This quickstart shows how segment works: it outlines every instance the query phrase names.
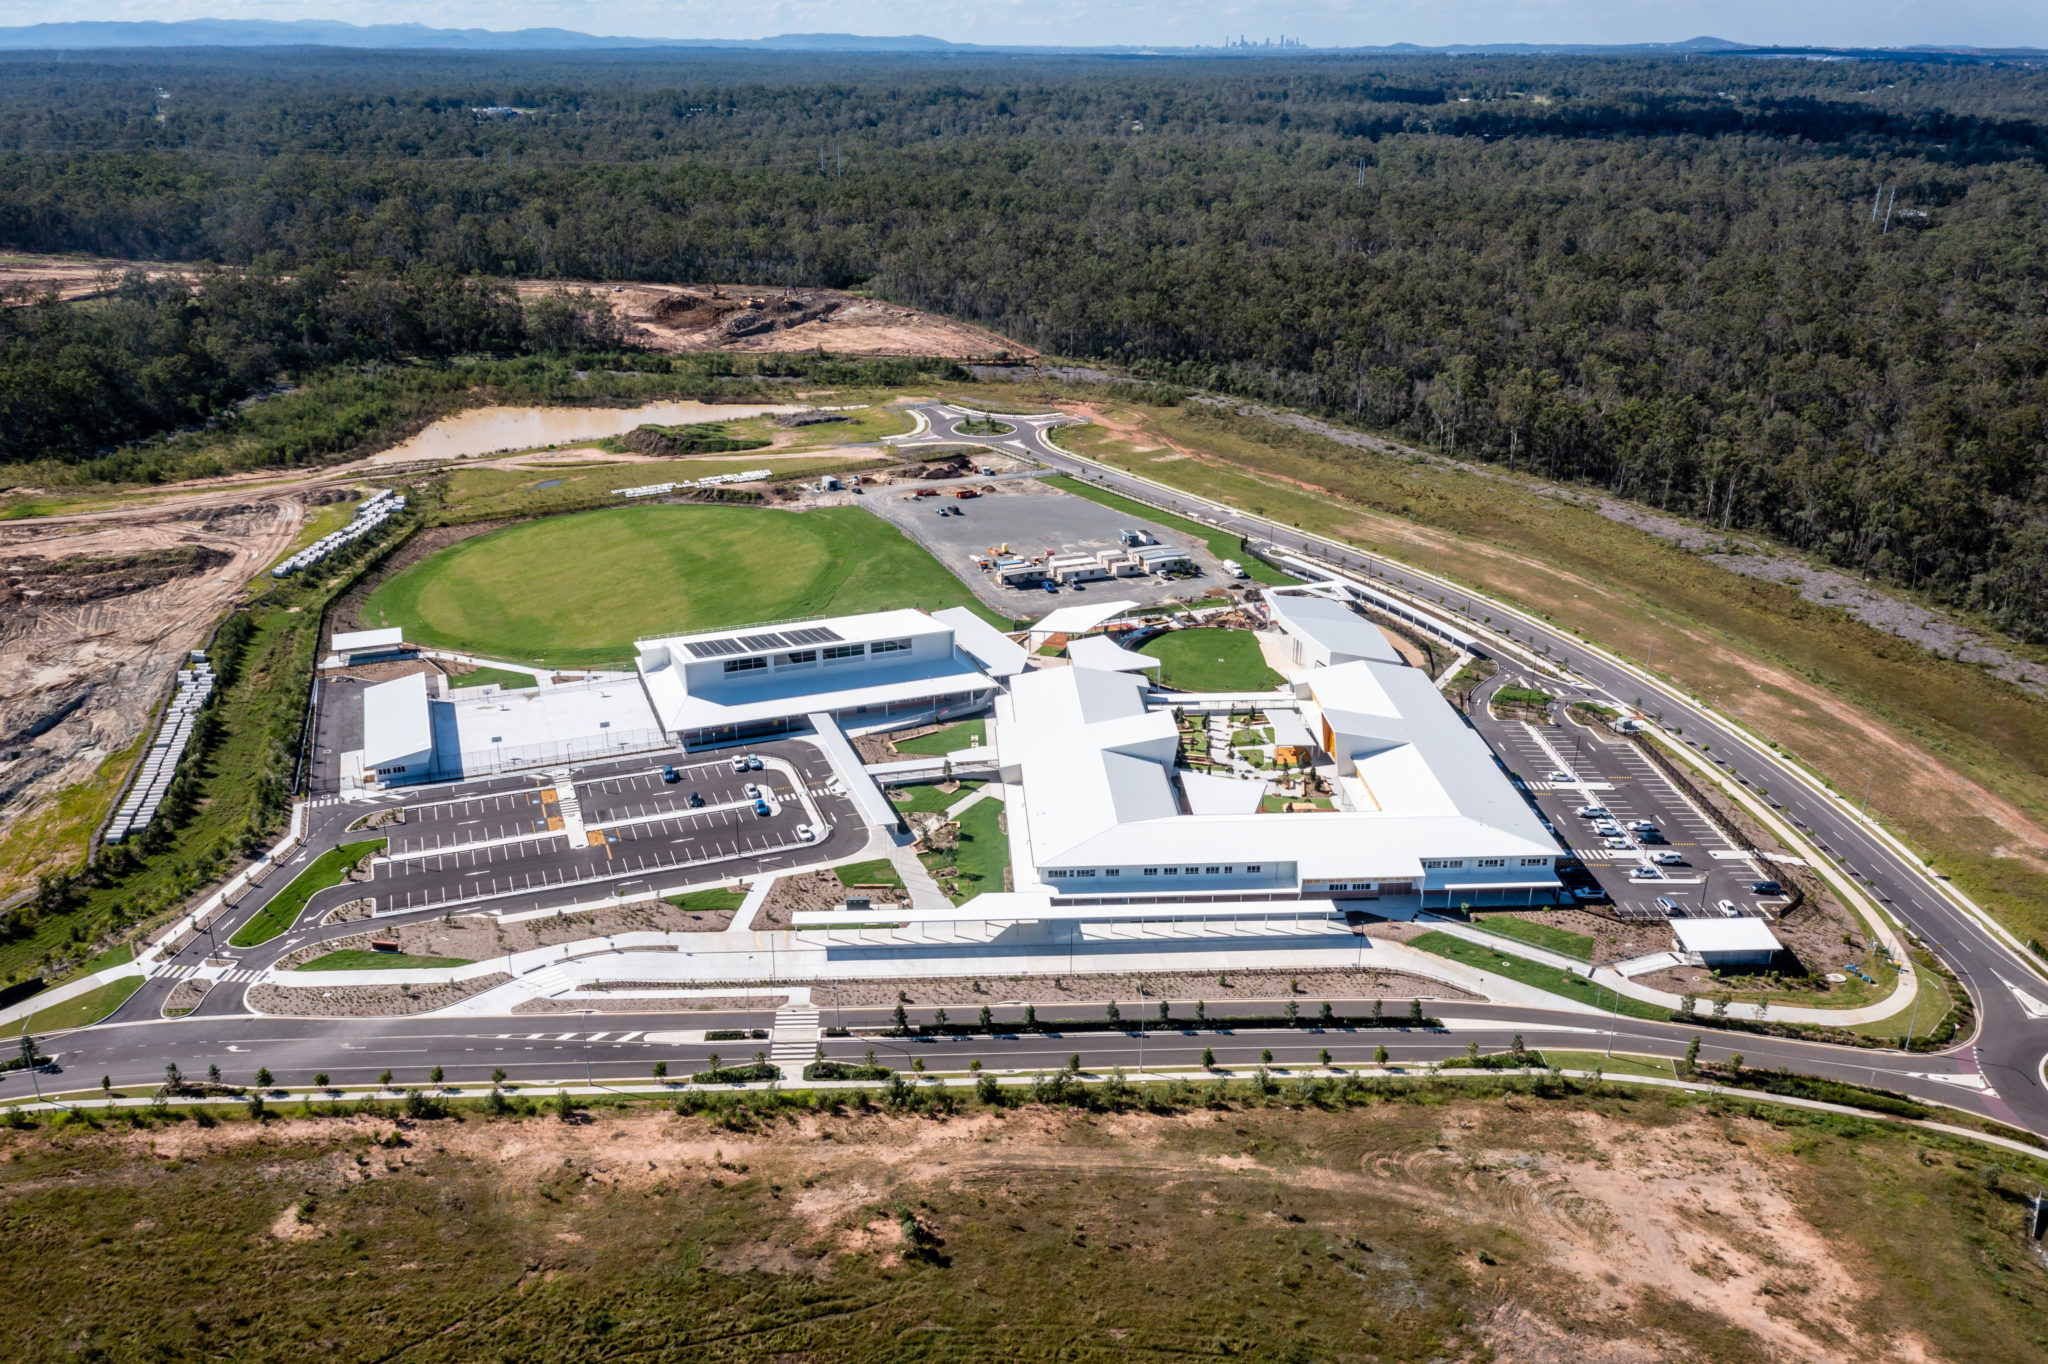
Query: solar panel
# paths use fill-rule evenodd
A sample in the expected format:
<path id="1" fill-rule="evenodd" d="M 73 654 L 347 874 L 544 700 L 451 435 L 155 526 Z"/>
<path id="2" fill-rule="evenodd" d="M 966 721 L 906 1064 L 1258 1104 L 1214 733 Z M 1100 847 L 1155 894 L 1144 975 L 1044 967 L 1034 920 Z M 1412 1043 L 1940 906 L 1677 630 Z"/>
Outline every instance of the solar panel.
<path id="1" fill-rule="evenodd" d="M 760 652 L 782 647 L 786 642 L 781 636 L 774 634 L 762 634 L 742 637 L 738 638 L 738 643 L 751 651 Z"/>
<path id="2" fill-rule="evenodd" d="M 809 645 L 836 642 L 840 642 L 842 638 L 837 632 L 827 627 L 806 627 L 802 629 L 783 632 L 785 639 L 792 643 Z"/>
<path id="3" fill-rule="evenodd" d="M 713 639 L 689 642 L 686 646 L 695 657 L 701 659 L 724 657 L 744 652 L 738 643 L 729 639 Z"/>

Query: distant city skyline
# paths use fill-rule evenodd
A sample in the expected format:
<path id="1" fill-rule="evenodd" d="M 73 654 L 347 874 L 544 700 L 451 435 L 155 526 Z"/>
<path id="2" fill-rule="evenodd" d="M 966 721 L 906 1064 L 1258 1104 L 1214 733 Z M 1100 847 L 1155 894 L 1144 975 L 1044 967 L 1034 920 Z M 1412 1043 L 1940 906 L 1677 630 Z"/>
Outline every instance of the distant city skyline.
<path id="1" fill-rule="evenodd" d="M 788 33 L 829 32 L 881 36 L 917 34 L 959 42 L 999 45 L 1104 45 L 1217 46 L 1243 39 L 1256 44 L 1288 37 L 1311 47 L 1504 43 L 1620 44 L 1681 41 L 1704 35 L 1745 43 L 1827 46 L 2048 46 L 2048 5 L 2038 0 L 1900 0 L 1879 6 L 1860 0 L 1636 0 L 1288 0 L 1250 5 L 1239 0 L 983 0 L 970 6 L 951 0 L 780 0 L 742 7 L 699 0 L 358 0 L 346 6 L 303 0 L 0 0 L 0 26 L 103 20 L 336 20 L 360 25 L 400 23 L 498 30 L 556 27 L 599 36 L 756 38 Z"/>

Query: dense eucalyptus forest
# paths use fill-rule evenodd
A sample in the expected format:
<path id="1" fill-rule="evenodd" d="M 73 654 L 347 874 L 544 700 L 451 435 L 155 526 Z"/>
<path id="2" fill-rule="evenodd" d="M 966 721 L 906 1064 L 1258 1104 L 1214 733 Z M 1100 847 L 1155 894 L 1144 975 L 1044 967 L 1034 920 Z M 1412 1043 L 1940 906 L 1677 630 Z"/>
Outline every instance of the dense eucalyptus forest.
<path id="1" fill-rule="evenodd" d="M 134 285 L 109 303 L 17 306 L 0 315 L 0 462 L 108 466 L 104 447 L 217 413 L 275 376 L 364 359 L 612 345 L 600 320 L 565 303 L 540 324 L 522 316 L 501 281 L 515 275 L 855 286 L 992 327 L 1049 352 L 1113 362 L 1150 377 L 1273 400 L 1786 541 L 2048 639 L 2048 71 L 2038 64 L 1549 58 L 868 58 L 687 54 L 527 56 L 161 52 L 0 59 L 0 247 L 254 266 L 246 283 Z"/>

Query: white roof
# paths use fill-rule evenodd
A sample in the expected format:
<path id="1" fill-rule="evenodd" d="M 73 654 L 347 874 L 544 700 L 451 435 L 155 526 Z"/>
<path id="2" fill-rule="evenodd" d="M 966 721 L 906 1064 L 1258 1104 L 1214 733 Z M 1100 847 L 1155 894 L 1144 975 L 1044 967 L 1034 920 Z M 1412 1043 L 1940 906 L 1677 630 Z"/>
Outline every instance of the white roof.
<path id="1" fill-rule="evenodd" d="M 1776 952 L 1782 949 L 1780 942 L 1761 919 L 1744 916 L 1739 918 L 1697 919 L 1672 919 L 1671 926 L 1681 948 L 1687 952 L 1710 953 L 1741 952 Z"/>
<path id="2" fill-rule="evenodd" d="M 679 668 L 669 667 L 647 671 L 642 677 L 664 728 L 674 732 L 740 724 L 820 711 L 841 711 L 862 706 L 879 707 L 894 702 L 913 701 L 957 691 L 992 687 L 992 683 L 978 668 L 949 652 L 948 657 L 884 665 L 868 664 L 844 680 L 843 688 L 826 690 L 835 679 L 833 672 L 808 670 L 763 678 L 750 676 L 743 687 L 722 687 L 715 696 L 688 693 Z"/>
<path id="3" fill-rule="evenodd" d="M 1230 860 L 1293 863 L 1301 879 L 1421 879 L 1423 858 L 1542 857 L 1547 869 L 1558 848 L 1473 734 L 1450 735 L 1458 720 L 1420 671 L 1358 662 L 1347 668 L 1380 668 L 1418 680 L 1424 691 L 1398 698 L 1426 742 L 1400 738 L 1410 791 L 1399 792 L 1387 771 L 1379 807 L 1310 814 L 1255 813 L 1261 783 L 1231 781 L 1232 791 L 1172 768 L 1179 740 L 1170 708 L 1149 709 L 1142 677 L 1081 667 L 1031 671 L 1015 679 L 995 732 L 1002 765 L 1018 767 L 1023 792 L 1012 808 L 1023 815 L 1033 862 L 1040 868 L 1191 864 Z M 1460 770 L 1435 772 L 1436 760 Z M 1431 707 L 1449 717 L 1440 724 Z"/>
<path id="4" fill-rule="evenodd" d="M 364 767 L 373 768 L 426 754 L 432 746 L 426 674 L 417 673 L 368 687 L 363 692 Z"/>
<path id="5" fill-rule="evenodd" d="M 395 646 L 403 642 L 403 630 L 399 626 L 381 629 L 336 633 L 331 637 L 332 650 L 337 653 L 346 653 Z"/>
<path id="6" fill-rule="evenodd" d="M 1269 707 L 1266 711 L 1268 722 L 1274 733 L 1274 742 L 1276 746 L 1312 747 L 1316 743 L 1311 733 L 1297 712 L 1277 707 Z"/>
<path id="7" fill-rule="evenodd" d="M 1025 671 L 1029 653 L 967 607 L 954 607 L 932 612 L 932 618 L 953 629 L 956 644 L 976 659 L 993 677 L 1006 678 Z"/>
<path id="8" fill-rule="evenodd" d="M 1330 652 L 1332 664 L 1364 659 L 1396 664 L 1403 661 L 1383 632 L 1344 603 L 1313 592 L 1274 589 L 1264 594 L 1275 623 L 1294 634 L 1312 639 Z"/>
<path id="9" fill-rule="evenodd" d="M 1086 636 L 1071 641 L 1067 647 L 1067 656 L 1074 666 L 1114 672 L 1138 672 L 1161 667 L 1160 659 L 1125 649 L 1107 636 Z"/>
<path id="10" fill-rule="evenodd" d="M 495 754 L 504 759 L 536 749 L 556 749 L 565 757 L 589 758 L 623 746 L 642 746 L 660 733 L 660 726 L 637 679 L 627 678 L 572 685 L 464 696 L 459 690 L 452 699 L 433 704 L 438 764 L 452 767 L 459 754 Z"/>
<path id="11" fill-rule="evenodd" d="M 1057 608 L 1031 626 L 1031 636 L 1038 641 L 1053 634 L 1082 635 L 1102 624 L 1138 606 L 1136 601 L 1118 600 Z"/>
<path id="12" fill-rule="evenodd" d="M 700 655 L 688 649 L 688 644 L 727 639 L 745 644 L 745 652 L 761 652 L 822 642 L 861 643 L 910 635 L 933 633 L 950 628 L 937 622 L 933 615 L 909 607 L 822 619 L 808 619 L 780 625 L 756 625 L 690 633 L 642 637 L 636 643 L 644 651 L 651 646 L 666 645 L 682 659 L 724 656 L 717 654 Z M 837 636 L 836 641 L 792 640 L 755 643 L 778 635 L 793 636 L 823 630 Z"/>

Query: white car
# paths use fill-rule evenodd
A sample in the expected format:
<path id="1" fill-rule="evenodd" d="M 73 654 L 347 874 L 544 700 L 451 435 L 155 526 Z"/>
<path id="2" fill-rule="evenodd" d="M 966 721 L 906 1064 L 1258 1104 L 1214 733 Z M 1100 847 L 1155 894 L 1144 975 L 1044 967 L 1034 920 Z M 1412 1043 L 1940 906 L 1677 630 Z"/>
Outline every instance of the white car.
<path id="1" fill-rule="evenodd" d="M 1589 804 L 1579 807 L 1576 812 L 1581 818 L 1596 819 L 1603 819 L 1607 817 L 1608 813 L 1604 807 Z"/>
<path id="2" fill-rule="evenodd" d="M 751 782 L 744 785 L 743 790 L 745 797 L 750 800 L 756 800 L 762 798 L 763 793 L 757 785 Z"/>
<path id="3" fill-rule="evenodd" d="M 1603 846 L 1610 850 L 1623 850 L 1631 846 L 1627 839 L 1615 836 L 1610 836 L 1603 839 Z"/>
<path id="4" fill-rule="evenodd" d="M 1724 899 L 1717 902 L 1716 908 L 1723 917 L 1739 917 L 1739 911 L 1732 900 Z"/>
<path id="5" fill-rule="evenodd" d="M 1653 822 L 1646 820 L 1638 820 L 1633 822 L 1628 826 L 1634 831 L 1640 833 L 1656 833 L 1656 826 Z"/>
<path id="6" fill-rule="evenodd" d="M 746 764 L 749 770 L 759 771 L 764 769 L 764 760 L 758 755 L 748 755 L 746 758 Z"/>
<path id="7" fill-rule="evenodd" d="M 1632 880 L 1654 880 L 1663 879 L 1662 874 L 1653 867 L 1639 865 L 1631 869 L 1630 875 Z"/>
<path id="8" fill-rule="evenodd" d="M 796 833 L 800 841 L 808 843 L 816 841 L 817 835 L 816 830 L 808 823 L 797 825 Z"/>
<path id="9" fill-rule="evenodd" d="M 747 757 L 743 756 L 737 756 L 732 759 L 732 770 L 735 772 L 744 772 L 749 770 L 749 762 Z"/>
<path id="10" fill-rule="evenodd" d="M 1595 831 L 1602 835 L 1610 837 L 1618 836 L 1621 832 L 1620 827 L 1611 821 L 1601 820 L 1595 822 Z"/>
<path id="11" fill-rule="evenodd" d="M 1665 866 L 1683 865 L 1685 859 L 1681 854 L 1674 852 L 1666 852 L 1655 855 L 1655 862 L 1660 865 Z"/>

